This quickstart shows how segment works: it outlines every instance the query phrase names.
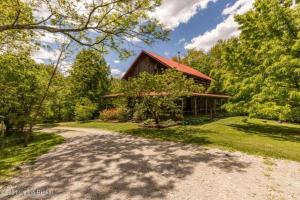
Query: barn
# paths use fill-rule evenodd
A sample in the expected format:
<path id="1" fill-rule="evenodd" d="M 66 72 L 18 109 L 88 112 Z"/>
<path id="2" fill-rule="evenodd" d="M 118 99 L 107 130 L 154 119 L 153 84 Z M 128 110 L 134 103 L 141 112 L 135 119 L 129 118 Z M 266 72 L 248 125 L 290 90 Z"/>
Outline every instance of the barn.
<path id="1" fill-rule="evenodd" d="M 193 68 L 178 62 L 168 59 L 164 57 L 148 51 L 143 50 L 131 65 L 127 71 L 123 76 L 122 79 L 127 80 L 130 78 L 136 77 L 143 72 L 147 72 L 151 74 L 160 73 L 169 68 L 177 70 L 183 73 L 189 78 L 193 78 L 196 83 L 201 84 L 206 88 L 206 92 L 213 79 L 201 72 Z M 186 115 L 208 115 L 206 114 L 214 115 L 222 111 L 221 105 L 223 105 L 230 97 L 226 95 L 214 94 L 205 92 L 203 93 L 193 93 L 193 95 L 188 97 L 183 97 L 181 105 L 183 114 Z M 112 94 L 105 97 L 110 98 L 115 98 L 120 96 L 123 94 Z"/>

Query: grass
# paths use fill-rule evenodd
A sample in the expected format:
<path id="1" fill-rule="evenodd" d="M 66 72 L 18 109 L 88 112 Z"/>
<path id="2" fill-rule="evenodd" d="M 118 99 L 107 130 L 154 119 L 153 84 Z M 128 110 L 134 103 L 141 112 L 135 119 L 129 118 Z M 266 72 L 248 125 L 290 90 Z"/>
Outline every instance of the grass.
<path id="1" fill-rule="evenodd" d="M 0 142 L 1 144 L 5 143 L 5 145 L 1 145 L 0 152 L 0 182 L 12 176 L 17 173 L 16 167 L 26 162 L 33 162 L 39 156 L 46 153 L 52 148 L 57 145 L 63 142 L 65 140 L 60 136 L 55 134 L 43 133 L 34 133 L 34 137 L 32 142 L 27 146 L 29 147 L 24 147 L 20 141 L 22 141 L 22 136 L 15 134 L 9 137 L 0 137 Z"/>
<path id="2" fill-rule="evenodd" d="M 228 150 L 245 152 L 251 154 L 298 161 L 300 162 L 300 125 L 284 123 L 278 123 L 274 121 L 257 119 L 249 119 L 245 117 L 231 117 L 212 121 L 209 122 L 205 120 L 201 123 L 194 125 L 185 125 L 162 129 L 154 129 L 140 128 L 136 123 L 122 123 L 100 122 L 95 121 L 91 122 L 83 123 L 74 122 L 70 123 L 64 123 L 63 126 L 88 127 L 105 129 L 142 137 L 161 140 L 170 141 L 189 143 L 211 147 L 215 147 Z"/>

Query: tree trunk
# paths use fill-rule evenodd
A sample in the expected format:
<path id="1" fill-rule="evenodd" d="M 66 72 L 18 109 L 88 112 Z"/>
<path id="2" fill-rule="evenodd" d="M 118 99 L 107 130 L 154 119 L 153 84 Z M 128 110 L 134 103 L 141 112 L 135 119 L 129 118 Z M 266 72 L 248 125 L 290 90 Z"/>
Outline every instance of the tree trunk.
<path id="1" fill-rule="evenodd" d="M 154 118 L 156 126 L 159 127 L 160 127 L 160 120 L 158 115 L 156 113 L 154 117 Z"/>
<path id="2" fill-rule="evenodd" d="M 28 131 L 25 132 L 24 143 L 24 147 L 27 147 L 29 142 L 31 133 Z"/>
<path id="3" fill-rule="evenodd" d="M 62 47 L 54 68 L 50 78 L 48 82 L 47 87 L 43 96 L 42 97 L 40 102 L 39 102 L 37 110 L 34 115 L 30 124 L 29 133 L 28 137 L 26 134 L 26 137 L 25 142 L 27 141 L 28 143 L 29 138 L 32 134 L 32 130 L 34 125 L 35 125 L 37 118 L 41 112 L 41 109 L 46 98 L 48 94 L 50 88 L 52 84 L 54 78 L 58 69 L 60 63 L 64 53 L 67 49 L 69 47 L 70 43 L 62 45 Z"/>
<path id="4" fill-rule="evenodd" d="M 6 117 L 4 120 L 4 123 L 6 128 L 5 132 L 5 136 L 9 136 L 13 133 L 10 131 L 12 127 L 12 125 Z"/>

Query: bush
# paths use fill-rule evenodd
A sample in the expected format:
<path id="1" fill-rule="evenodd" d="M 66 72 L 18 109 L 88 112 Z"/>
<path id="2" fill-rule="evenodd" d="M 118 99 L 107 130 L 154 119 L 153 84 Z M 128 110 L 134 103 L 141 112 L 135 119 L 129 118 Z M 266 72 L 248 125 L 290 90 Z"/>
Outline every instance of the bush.
<path id="1" fill-rule="evenodd" d="M 141 111 L 141 110 L 137 110 L 133 113 L 132 120 L 136 122 L 141 122 L 147 119 L 147 114 Z"/>
<path id="2" fill-rule="evenodd" d="M 96 110 L 97 106 L 97 105 L 93 103 L 87 98 L 82 98 L 76 103 L 75 108 L 75 119 L 79 121 L 89 120 L 92 119 L 94 111 Z"/>
<path id="3" fill-rule="evenodd" d="M 121 107 L 117 108 L 114 108 L 106 109 L 101 112 L 100 113 L 100 119 L 101 119 L 105 121 L 115 120 L 120 121 L 127 121 L 128 119 L 128 113 L 126 109 Z"/>
<path id="4" fill-rule="evenodd" d="M 205 117 L 201 117 L 203 118 L 185 118 L 182 122 L 183 125 L 200 125 L 210 121 L 210 119 Z"/>

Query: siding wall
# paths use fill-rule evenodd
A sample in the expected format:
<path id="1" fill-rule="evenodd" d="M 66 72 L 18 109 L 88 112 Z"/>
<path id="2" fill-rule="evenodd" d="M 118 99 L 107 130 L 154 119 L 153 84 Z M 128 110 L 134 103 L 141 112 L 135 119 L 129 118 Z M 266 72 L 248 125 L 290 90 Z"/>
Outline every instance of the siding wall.
<path id="1" fill-rule="evenodd" d="M 141 59 L 139 59 L 131 69 L 129 72 L 128 77 L 135 77 L 139 75 L 139 74 L 143 72 L 147 72 L 151 74 L 154 74 L 163 70 L 164 69 L 166 68 L 161 65 L 161 64 L 157 62 L 153 59 L 147 56 L 142 56 Z"/>

